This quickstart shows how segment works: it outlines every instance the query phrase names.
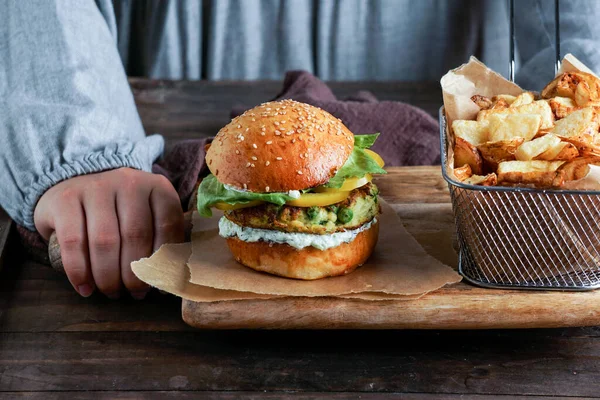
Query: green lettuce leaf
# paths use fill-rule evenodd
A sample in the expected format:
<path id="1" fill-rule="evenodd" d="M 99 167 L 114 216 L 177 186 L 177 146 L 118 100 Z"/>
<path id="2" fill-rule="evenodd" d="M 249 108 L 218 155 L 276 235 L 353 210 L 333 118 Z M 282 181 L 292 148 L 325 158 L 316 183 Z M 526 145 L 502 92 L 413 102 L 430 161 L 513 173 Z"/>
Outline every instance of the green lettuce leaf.
<path id="1" fill-rule="evenodd" d="M 387 172 L 379 166 L 375 160 L 371 157 L 362 149 L 355 146 L 349 158 L 336 174 L 325 186 L 331 188 L 337 188 L 341 187 L 346 179 L 356 177 L 362 178 L 367 174 L 386 174 Z"/>
<path id="2" fill-rule="evenodd" d="M 212 217 L 211 207 L 217 203 L 222 202 L 229 204 L 245 204 L 252 201 L 258 200 L 273 203 L 279 205 L 283 205 L 287 201 L 295 198 L 285 193 L 262 193 L 244 192 L 228 189 L 211 174 L 203 179 L 198 189 L 197 203 L 197 207 L 200 215 L 206 217 Z"/>
<path id="3" fill-rule="evenodd" d="M 365 149 L 369 148 L 373 145 L 380 134 L 381 133 L 374 133 L 376 134 L 355 135 L 354 138 L 354 146 L 359 148 L 361 149 Z"/>

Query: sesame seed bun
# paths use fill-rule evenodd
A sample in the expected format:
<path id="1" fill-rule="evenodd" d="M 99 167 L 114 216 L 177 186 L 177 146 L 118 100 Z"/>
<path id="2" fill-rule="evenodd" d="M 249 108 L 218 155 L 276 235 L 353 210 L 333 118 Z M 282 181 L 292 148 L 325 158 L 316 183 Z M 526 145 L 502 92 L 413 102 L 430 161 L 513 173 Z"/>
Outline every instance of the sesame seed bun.
<path id="1" fill-rule="evenodd" d="M 366 261 L 371 254 L 377 242 L 379 230 L 379 222 L 377 221 L 368 229 L 359 233 L 353 241 L 325 250 L 319 250 L 310 246 L 299 250 L 286 244 L 270 243 L 261 241 L 257 242 L 245 242 L 235 237 L 227 239 L 227 243 L 236 260 L 246 266 L 256 270 L 284 277 L 305 280 L 313 280 L 322 278 L 347 274 L 351 272 Z"/>
<path id="2" fill-rule="evenodd" d="M 266 103 L 245 112 L 220 130 L 207 152 L 206 159 L 210 171 L 221 182 L 237 188 L 261 193 L 272 192 L 285 192 L 291 190 L 301 190 L 324 184 L 342 167 L 352 152 L 354 141 L 354 136 L 341 121 L 325 111 L 309 105 L 290 100 Z"/>

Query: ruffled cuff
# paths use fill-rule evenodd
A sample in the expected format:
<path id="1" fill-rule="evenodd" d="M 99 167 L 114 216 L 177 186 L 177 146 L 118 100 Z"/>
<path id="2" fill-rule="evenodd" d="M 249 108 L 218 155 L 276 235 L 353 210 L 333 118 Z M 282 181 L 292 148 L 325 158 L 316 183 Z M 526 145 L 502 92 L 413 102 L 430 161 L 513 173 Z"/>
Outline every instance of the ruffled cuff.
<path id="1" fill-rule="evenodd" d="M 11 213 L 16 222 L 30 230 L 35 230 L 34 219 L 34 211 L 40 197 L 51 187 L 62 181 L 76 176 L 104 171 L 124 167 L 128 167 L 144 171 L 151 172 L 153 162 L 162 154 L 164 147 L 164 141 L 161 135 L 151 135 L 138 142 L 132 143 L 121 143 L 107 146 L 101 151 L 90 153 L 80 158 L 52 166 L 41 175 L 31 179 L 32 184 L 24 191 L 24 204 L 18 209 Z"/>

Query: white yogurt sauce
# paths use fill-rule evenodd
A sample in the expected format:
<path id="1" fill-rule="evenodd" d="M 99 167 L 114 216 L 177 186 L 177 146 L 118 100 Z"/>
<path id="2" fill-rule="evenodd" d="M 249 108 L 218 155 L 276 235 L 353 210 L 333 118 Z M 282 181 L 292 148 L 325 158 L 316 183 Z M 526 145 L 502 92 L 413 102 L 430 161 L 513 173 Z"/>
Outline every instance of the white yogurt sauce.
<path id="1" fill-rule="evenodd" d="M 248 190 L 237 188 L 233 186 L 227 184 L 223 184 L 225 188 L 232 191 L 244 193 L 249 191 Z"/>
<path id="2" fill-rule="evenodd" d="M 289 192 L 288 190 L 288 195 L 293 198 L 296 199 L 298 199 L 301 195 L 300 191 L 298 190 L 290 190 Z"/>
<path id="3" fill-rule="evenodd" d="M 324 250 L 338 246 L 343 243 L 348 243 L 354 240 L 359 233 L 368 229 L 377 221 L 376 218 L 356 229 L 328 234 L 323 235 L 303 233 L 291 233 L 274 230 L 243 227 L 234 223 L 225 217 L 222 217 L 219 222 L 219 235 L 225 238 L 237 236 L 241 240 L 247 242 L 252 242 L 263 241 L 283 244 L 287 244 L 299 250 L 311 246 L 320 250 Z"/>
<path id="4" fill-rule="evenodd" d="M 246 193 L 250 191 L 243 189 L 237 188 L 233 186 L 224 183 L 224 187 L 229 190 L 242 193 Z M 288 195 L 294 199 L 298 199 L 301 195 L 300 191 L 298 190 L 291 190 L 287 192 Z"/>

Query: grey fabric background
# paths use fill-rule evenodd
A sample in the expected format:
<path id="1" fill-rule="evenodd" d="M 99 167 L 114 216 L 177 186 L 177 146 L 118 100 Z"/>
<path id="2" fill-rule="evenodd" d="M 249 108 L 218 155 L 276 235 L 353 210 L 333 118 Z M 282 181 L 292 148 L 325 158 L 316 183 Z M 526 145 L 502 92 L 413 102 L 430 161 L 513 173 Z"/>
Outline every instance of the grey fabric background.
<path id="1" fill-rule="evenodd" d="M 172 79 L 281 79 L 286 70 L 304 69 L 326 80 L 436 80 L 449 69 L 458 66 L 474 54 L 495 70 L 505 74 L 508 70 L 508 0 L 170 0 L 114 0 L 118 29 L 119 51 L 129 74 Z M 536 89 L 553 76 L 554 0 L 515 0 L 515 9 L 518 58 L 521 62 L 517 81 L 527 87 Z M 600 53 L 595 50 L 600 42 L 600 0 L 561 0 L 562 53 L 572 52 L 594 67 L 600 65 Z"/>

